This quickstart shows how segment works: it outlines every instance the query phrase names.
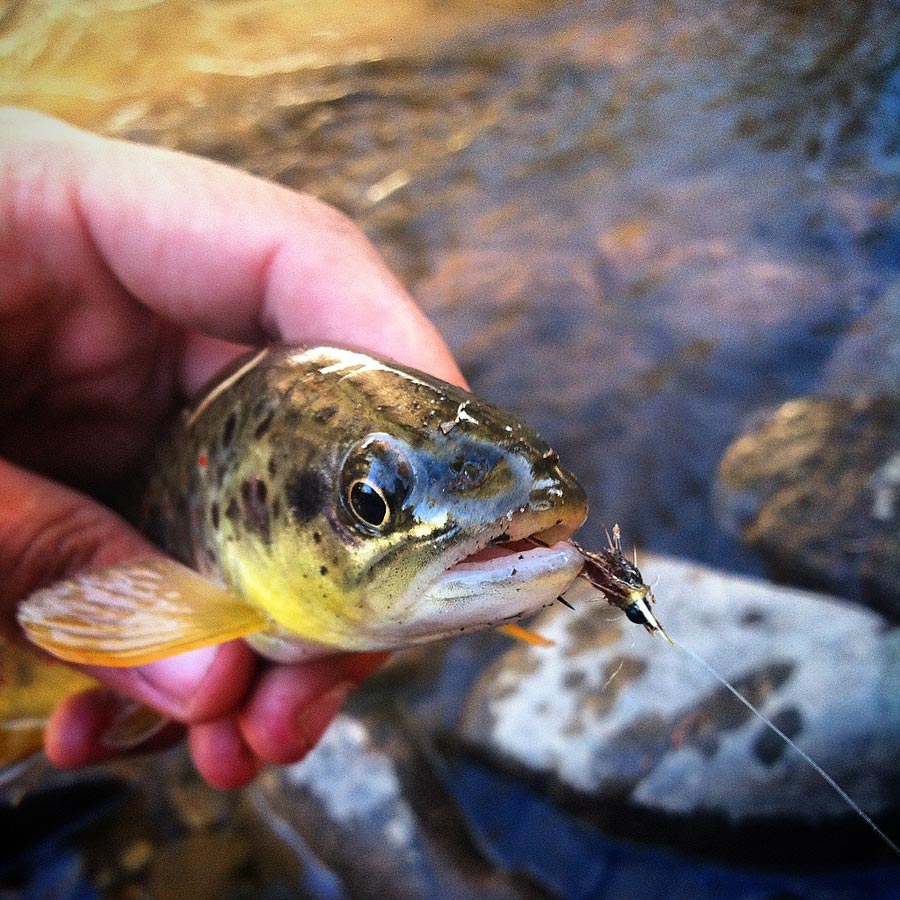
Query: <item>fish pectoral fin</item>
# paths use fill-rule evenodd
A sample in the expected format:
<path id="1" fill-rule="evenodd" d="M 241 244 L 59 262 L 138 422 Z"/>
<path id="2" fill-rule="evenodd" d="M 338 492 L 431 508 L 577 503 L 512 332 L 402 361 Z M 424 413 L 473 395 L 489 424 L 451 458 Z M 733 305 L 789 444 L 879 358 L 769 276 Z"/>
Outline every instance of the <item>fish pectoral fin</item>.
<path id="1" fill-rule="evenodd" d="M 149 558 L 94 572 L 88 572 L 36 592 L 18 606 L 18 620 L 28 639 L 49 653 L 68 662 L 118 667 L 133 666 L 244 636 L 265 628 L 268 622 L 263 614 L 244 600 L 175 561 L 163 558 Z"/>
<path id="2" fill-rule="evenodd" d="M 544 637 L 534 632 L 515 624 L 508 624 L 499 627 L 508 636 L 512 638 L 534 646 L 549 647 L 555 645 L 555 641 Z"/>

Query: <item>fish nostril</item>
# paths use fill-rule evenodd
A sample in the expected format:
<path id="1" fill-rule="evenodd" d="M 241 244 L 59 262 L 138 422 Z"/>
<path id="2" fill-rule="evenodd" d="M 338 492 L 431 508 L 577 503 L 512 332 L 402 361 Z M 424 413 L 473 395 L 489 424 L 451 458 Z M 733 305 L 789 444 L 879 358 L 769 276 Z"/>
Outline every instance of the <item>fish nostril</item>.
<path id="1" fill-rule="evenodd" d="M 485 460 L 467 460 L 462 457 L 457 457 L 449 465 L 452 476 L 449 483 L 450 490 L 457 491 L 469 490 L 479 487 L 486 479 L 493 467 Z"/>
<path id="2" fill-rule="evenodd" d="M 554 449 L 549 449 L 542 455 L 542 459 L 545 463 L 548 470 L 552 470 L 558 466 L 560 459 L 558 454 Z"/>

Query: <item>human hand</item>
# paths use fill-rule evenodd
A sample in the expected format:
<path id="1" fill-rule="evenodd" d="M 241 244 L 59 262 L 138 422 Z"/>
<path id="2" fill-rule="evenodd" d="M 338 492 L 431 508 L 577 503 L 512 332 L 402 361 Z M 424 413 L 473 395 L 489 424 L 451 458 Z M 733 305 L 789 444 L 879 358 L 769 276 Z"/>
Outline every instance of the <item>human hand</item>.
<path id="1" fill-rule="evenodd" d="M 137 531 L 86 492 L 100 493 L 145 458 L 168 415 L 246 345 L 272 340 L 356 346 L 462 384 L 461 376 L 441 338 L 383 264 L 373 247 L 344 216 L 319 201 L 210 162 L 168 151 L 99 138 L 35 113 L 0 109 L 0 610 L 7 635 L 15 632 L 14 605 L 38 587 L 88 568 L 117 564 L 155 551 Z M 58 766 L 75 767 L 114 756 L 101 737 L 123 708 L 122 694 L 153 707 L 186 726 L 191 754 L 200 773 L 215 787 L 237 787 L 251 780 L 262 765 L 299 760 L 323 731 L 347 689 L 359 683 L 383 657 L 373 654 L 344 655 L 300 665 L 263 664 L 241 640 L 130 669 L 85 668 L 105 686 L 65 700 L 52 715 L 44 740 L 48 756 Z"/>

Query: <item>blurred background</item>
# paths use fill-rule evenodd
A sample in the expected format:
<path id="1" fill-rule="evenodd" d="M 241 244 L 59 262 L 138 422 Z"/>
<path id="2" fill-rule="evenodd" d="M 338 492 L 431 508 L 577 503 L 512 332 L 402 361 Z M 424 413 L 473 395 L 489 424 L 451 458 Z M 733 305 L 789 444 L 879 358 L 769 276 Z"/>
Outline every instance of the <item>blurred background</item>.
<path id="1" fill-rule="evenodd" d="M 900 193 L 900 6 L 895 2 L 639 0 L 349 3 L 11 0 L 0 4 L 0 101 L 43 110 L 101 133 L 204 155 L 311 193 L 339 207 L 362 226 L 444 335 L 477 393 L 506 406 L 539 429 L 586 485 L 593 513 L 582 542 L 597 548 L 615 521 L 656 582 L 657 613 L 673 635 L 711 660 L 830 771 L 895 838 L 900 834 Z M 899 861 L 804 766 L 690 660 L 597 605 L 573 613 L 558 609 L 540 625 L 558 644 L 545 653 L 484 634 L 399 656 L 347 710 L 306 763 L 265 774 L 246 791 L 223 795 L 201 786 L 181 753 L 48 783 L 16 804 L 0 807 L 0 832 L 18 835 L 0 868 L 0 897 L 303 897 L 802 898 L 900 897 Z"/>

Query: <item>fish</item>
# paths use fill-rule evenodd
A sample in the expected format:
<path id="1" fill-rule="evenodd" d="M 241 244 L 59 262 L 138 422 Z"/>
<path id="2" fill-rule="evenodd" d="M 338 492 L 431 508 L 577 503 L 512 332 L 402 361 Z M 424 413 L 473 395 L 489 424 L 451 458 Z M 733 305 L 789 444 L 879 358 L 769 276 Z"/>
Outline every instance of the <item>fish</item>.
<path id="1" fill-rule="evenodd" d="M 31 643 L 70 663 L 129 666 L 240 637 L 269 659 L 289 663 L 328 652 L 386 650 L 514 621 L 553 603 L 583 568 L 583 557 L 569 540 L 588 515 L 584 491 L 548 445 L 531 429 L 500 408 L 436 378 L 365 354 L 336 348 L 271 346 L 236 361 L 196 403 L 186 409 L 161 447 L 143 507 L 142 527 L 168 555 L 78 575 L 37 592 L 18 606 L 18 621 Z"/>
<path id="2" fill-rule="evenodd" d="M 37 591 L 18 605 L 18 623 L 33 646 L 66 663 L 126 668 L 240 637 L 271 661 L 295 662 L 343 651 L 390 650 L 484 628 L 505 627 L 511 636 L 537 644 L 548 642 L 513 623 L 555 602 L 580 574 L 617 599 L 617 583 L 572 537 L 589 515 L 585 492 L 554 451 L 535 431 L 502 408 L 427 374 L 352 349 L 271 345 L 237 359 L 185 410 L 159 446 L 140 513 L 140 527 L 165 554 L 83 573 Z M 9 689 L 1 719 L 30 723 L 28 747 L 35 745 L 42 716 L 18 701 Z M 56 673 L 57 695 L 83 687 L 80 674 L 72 683 Z M 5 646 L 0 661 L 24 671 L 22 659 Z M 44 720 L 53 708 L 54 690 L 43 692 Z M 636 569 L 629 571 L 635 587 L 642 582 Z"/>

